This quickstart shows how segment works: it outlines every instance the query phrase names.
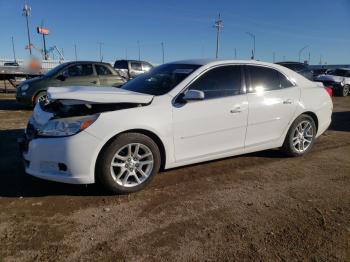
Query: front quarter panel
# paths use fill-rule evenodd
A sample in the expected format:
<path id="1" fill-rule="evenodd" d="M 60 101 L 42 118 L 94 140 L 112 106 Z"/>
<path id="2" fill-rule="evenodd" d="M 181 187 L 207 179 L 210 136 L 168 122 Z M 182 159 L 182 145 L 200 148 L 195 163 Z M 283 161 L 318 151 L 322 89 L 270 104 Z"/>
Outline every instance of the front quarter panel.
<path id="1" fill-rule="evenodd" d="M 100 151 L 107 142 L 118 134 L 131 130 L 140 129 L 149 131 L 158 136 L 164 145 L 166 156 L 166 164 L 174 161 L 174 154 L 172 132 L 172 118 L 171 97 L 167 95 L 155 97 L 150 105 L 102 113 L 93 125 L 92 125 L 84 131 L 98 138 L 101 142 L 96 151 L 95 158 L 95 162 Z"/>

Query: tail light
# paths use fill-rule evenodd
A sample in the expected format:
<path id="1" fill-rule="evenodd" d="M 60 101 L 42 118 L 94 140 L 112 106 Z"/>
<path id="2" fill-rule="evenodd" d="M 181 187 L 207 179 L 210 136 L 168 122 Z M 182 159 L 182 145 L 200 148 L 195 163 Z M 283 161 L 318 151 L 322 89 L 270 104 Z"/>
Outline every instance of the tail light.
<path id="1" fill-rule="evenodd" d="M 325 87 L 326 92 L 332 97 L 333 95 L 333 89 L 330 87 Z"/>

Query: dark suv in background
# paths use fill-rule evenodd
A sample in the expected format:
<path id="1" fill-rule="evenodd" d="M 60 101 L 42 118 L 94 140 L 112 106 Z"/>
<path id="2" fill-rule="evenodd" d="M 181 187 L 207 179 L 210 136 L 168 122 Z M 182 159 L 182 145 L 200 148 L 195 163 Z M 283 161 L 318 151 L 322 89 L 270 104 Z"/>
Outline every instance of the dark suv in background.
<path id="1" fill-rule="evenodd" d="M 313 81 L 313 72 L 309 67 L 309 65 L 305 63 L 295 62 L 277 62 L 276 64 L 286 67 L 302 75 L 306 78 L 312 81 Z"/>
<path id="2" fill-rule="evenodd" d="M 42 75 L 22 82 L 17 88 L 16 97 L 17 102 L 29 106 L 33 106 L 38 102 L 46 99 L 46 92 L 49 87 L 72 86 L 111 86 L 118 87 L 122 85 L 126 82 L 125 78 L 121 76 L 118 72 L 116 72 L 110 64 L 101 62 L 85 61 L 75 61 L 61 64 Z"/>
<path id="3" fill-rule="evenodd" d="M 127 79 L 131 79 L 139 75 L 149 71 L 149 70 L 153 68 L 153 66 L 149 63 L 145 61 L 131 60 L 117 60 L 114 65 L 114 69 L 121 75 Z"/>

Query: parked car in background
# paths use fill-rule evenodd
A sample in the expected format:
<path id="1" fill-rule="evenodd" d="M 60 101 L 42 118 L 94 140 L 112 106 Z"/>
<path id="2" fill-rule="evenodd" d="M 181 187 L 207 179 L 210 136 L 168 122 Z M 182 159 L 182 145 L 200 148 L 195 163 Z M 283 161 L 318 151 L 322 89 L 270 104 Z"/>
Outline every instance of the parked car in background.
<path id="1" fill-rule="evenodd" d="M 110 64 L 101 62 L 85 61 L 75 61 L 64 63 L 50 70 L 43 75 L 24 81 L 17 87 L 16 100 L 22 104 L 32 106 L 41 101 L 46 99 L 48 87 L 79 86 L 110 86 L 119 87 L 127 81 L 117 72 L 116 72 Z"/>
<path id="2" fill-rule="evenodd" d="M 285 61 L 287 62 L 278 62 L 275 64 L 281 65 L 290 69 L 302 75 L 306 78 L 312 81 L 313 81 L 313 72 L 309 67 L 309 65 L 305 63 L 295 62 L 289 62 Z"/>
<path id="3" fill-rule="evenodd" d="M 114 69 L 127 79 L 131 79 L 139 75 L 149 71 L 149 70 L 153 68 L 153 66 L 149 63 L 144 61 L 132 60 L 116 60 L 114 64 Z"/>
<path id="4" fill-rule="evenodd" d="M 6 62 L 5 61 L 4 66 L 19 67 L 19 64 L 18 63 L 14 61 L 15 62 Z"/>
<path id="5" fill-rule="evenodd" d="M 345 96 L 349 95 L 350 91 L 350 68 L 343 68 L 339 69 L 333 70 L 331 72 L 327 72 L 327 74 L 319 75 L 315 80 L 321 82 L 325 85 L 323 86 L 329 87 L 333 89 L 333 93 L 338 96 Z"/>
<path id="6" fill-rule="evenodd" d="M 257 61 L 219 60 L 187 60 L 161 65 L 146 73 L 128 82 L 119 89 L 82 87 L 74 89 L 68 88 L 49 88 L 49 104 L 45 105 L 41 103 L 36 106 L 27 126 L 25 138 L 20 141 L 27 173 L 40 178 L 66 183 L 85 184 L 93 183 L 97 180 L 109 190 L 116 193 L 126 193 L 138 191 L 146 186 L 157 173 L 160 168 L 167 169 L 272 148 L 280 148 L 290 156 L 301 156 L 310 151 L 316 138 L 330 126 L 333 103 L 324 88 L 320 88 L 318 83 L 310 81 L 293 71 L 279 65 Z"/>
<path id="7" fill-rule="evenodd" d="M 322 68 L 320 69 L 314 69 L 312 70 L 313 74 L 313 80 L 315 81 L 318 76 L 323 74 L 327 74 L 326 72 L 330 69 Z"/>

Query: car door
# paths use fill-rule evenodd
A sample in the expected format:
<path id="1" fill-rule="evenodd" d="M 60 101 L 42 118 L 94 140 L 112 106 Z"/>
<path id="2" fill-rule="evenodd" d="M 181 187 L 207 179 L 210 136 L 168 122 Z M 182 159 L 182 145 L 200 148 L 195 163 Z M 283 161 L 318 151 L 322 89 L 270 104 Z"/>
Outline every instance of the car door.
<path id="1" fill-rule="evenodd" d="M 63 75 L 65 80 L 61 81 L 61 86 L 95 86 L 99 85 L 99 81 L 98 77 L 94 71 L 92 64 L 75 64 L 70 66 L 63 70 L 62 75 Z"/>
<path id="2" fill-rule="evenodd" d="M 205 96 L 203 100 L 197 101 L 189 101 L 182 103 L 175 103 L 173 110 L 173 122 L 175 153 L 175 157 L 177 162 L 223 153 L 230 152 L 236 150 L 243 149 L 247 123 L 247 95 L 242 93 L 242 75 L 241 66 L 233 65 L 215 67 L 204 73 L 191 84 L 188 89 L 203 91 Z"/>
<path id="3" fill-rule="evenodd" d="M 103 86 L 119 86 L 123 84 L 125 82 L 123 78 L 116 72 L 114 72 L 113 74 L 112 69 L 108 68 L 108 66 L 100 64 L 95 64 L 95 69 L 98 76 L 100 85 Z"/>
<path id="4" fill-rule="evenodd" d="M 130 74 L 130 78 L 134 78 L 138 75 L 142 74 L 143 73 L 142 69 L 142 65 L 141 62 L 135 61 L 130 61 L 130 68 L 129 70 Z"/>
<path id="5" fill-rule="evenodd" d="M 275 69 L 267 67 L 250 65 L 245 67 L 245 71 L 247 76 L 247 95 L 249 107 L 248 122 L 245 147 L 257 146 L 275 142 L 280 138 L 292 119 L 295 113 L 296 107 L 300 97 L 300 89 L 296 86 L 284 75 Z"/>

